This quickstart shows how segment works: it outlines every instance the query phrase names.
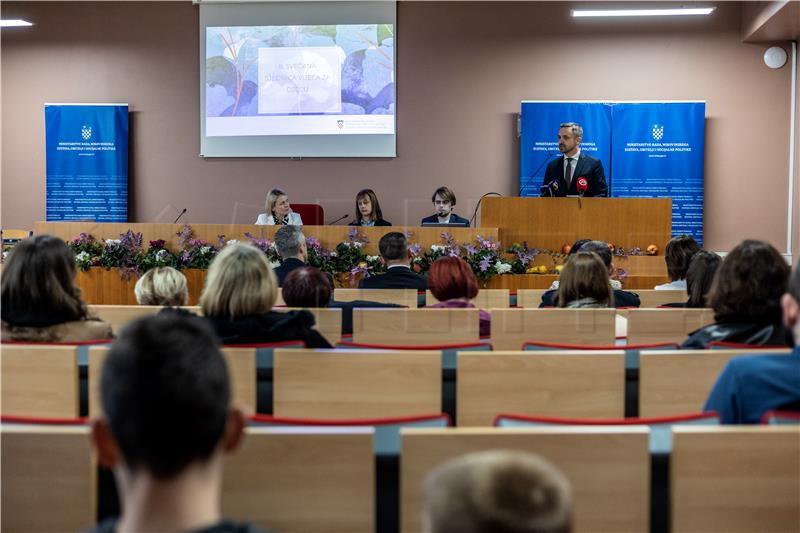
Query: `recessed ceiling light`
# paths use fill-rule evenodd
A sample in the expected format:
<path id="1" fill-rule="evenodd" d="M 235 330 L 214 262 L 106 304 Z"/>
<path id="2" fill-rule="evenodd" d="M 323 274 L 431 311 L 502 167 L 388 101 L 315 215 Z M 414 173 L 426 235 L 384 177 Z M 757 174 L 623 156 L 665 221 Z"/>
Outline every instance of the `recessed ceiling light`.
<path id="1" fill-rule="evenodd" d="M 619 9 L 597 10 L 573 9 L 571 13 L 573 17 L 634 17 L 657 16 L 677 16 L 708 15 L 716 9 L 715 7 L 706 7 L 702 8 L 675 8 L 653 9 Z"/>
<path id="2" fill-rule="evenodd" d="M 13 27 L 28 26 L 32 26 L 32 23 L 24 20 L 18 19 L 2 19 L 0 22 L 0 27 Z"/>

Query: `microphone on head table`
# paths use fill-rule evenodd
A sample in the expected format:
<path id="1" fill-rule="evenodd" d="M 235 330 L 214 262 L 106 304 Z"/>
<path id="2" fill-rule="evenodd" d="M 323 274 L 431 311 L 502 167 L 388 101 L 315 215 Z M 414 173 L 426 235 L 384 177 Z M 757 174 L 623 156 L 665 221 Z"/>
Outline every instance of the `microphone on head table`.
<path id="1" fill-rule="evenodd" d="M 582 177 L 579 177 L 576 183 L 576 187 L 577 191 L 581 197 L 582 197 L 588 188 L 588 181 L 585 177 L 581 176 Z"/>
<path id="2" fill-rule="evenodd" d="M 541 170 L 556 154 L 552 152 L 546 152 L 547 157 L 544 160 L 534 172 L 529 177 L 523 185 L 521 185 L 518 196 L 521 197 L 524 190 L 528 187 L 535 177 Z M 544 194 L 544 186 L 540 190 L 540 194 Z"/>
<path id="3" fill-rule="evenodd" d="M 504 196 L 503 195 L 499 193 L 495 192 L 488 192 L 481 196 L 477 204 L 473 214 L 469 221 L 470 225 L 471 226 L 476 220 L 477 213 L 482 201 L 486 196 L 493 195 L 500 197 Z"/>
<path id="4" fill-rule="evenodd" d="M 180 218 L 186 213 L 188 209 L 186 208 L 184 208 L 178 216 L 173 223 L 173 224 L 177 223 Z"/>
<path id="5" fill-rule="evenodd" d="M 332 225 L 337 223 L 349 217 L 349 214 L 346 214 L 338 218 L 333 221 L 328 223 L 328 225 Z"/>

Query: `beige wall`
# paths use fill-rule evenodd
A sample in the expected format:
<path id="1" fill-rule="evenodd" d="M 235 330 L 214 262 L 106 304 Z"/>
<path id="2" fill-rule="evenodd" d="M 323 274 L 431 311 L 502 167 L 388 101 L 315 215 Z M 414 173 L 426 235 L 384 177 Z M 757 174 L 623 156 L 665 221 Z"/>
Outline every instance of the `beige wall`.
<path id="1" fill-rule="evenodd" d="M 263 159 L 203 160 L 199 158 L 198 7 L 188 3 L 3 2 L 3 17 L 23 16 L 37 22 L 33 28 L 2 31 L 2 226 L 27 227 L 45 216 L 44 102 L 129 102 L 131 110 L 131 221 L 171 221 L 183 207 L 188 207 L 187 222 L 251 222 L 261 210 L 266 189 L 275 186 L 286 188 L 294 202 L 323 202 L 329 219 L 352 210 L 355 191 L 371 185 L 382 199 L 385 217 L 396 224 L 413 223 L 430 211 L 429 192 L 441 183 L 451 185 L 459 196 L 459 213 L 468 217 L 478 196 L 487 190 L 513 195 L 518 187 L 518 144 L 515 137 L 515 117 L 522 99 L 707 100 L 705 245 L 724 252 L 746 237 L 765 238 L 785 252 L 787 239 L 787 168 L 791 69 L 768 70 L 761 60 L 765 45 L 741 43 L 740 5 L 720 2 L 717 12 L 708 19 L 643 22 L 576 21 L 569 18 L 570 3 L 399 2 L 398 10 L 398 157 L 394 159 L 301 160 Z"/>

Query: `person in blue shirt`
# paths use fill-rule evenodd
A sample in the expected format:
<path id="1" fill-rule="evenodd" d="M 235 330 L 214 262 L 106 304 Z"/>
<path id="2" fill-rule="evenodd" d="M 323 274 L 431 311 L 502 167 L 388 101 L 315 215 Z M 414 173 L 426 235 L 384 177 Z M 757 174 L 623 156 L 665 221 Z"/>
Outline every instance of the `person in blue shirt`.
<path id="1" fill-rule="evenodd" d="M 449 188 L 442 186 L 435 191 L 431 199 L 436 212 L 432 215 L 426 217 L 421 220 L 421 225 L 428 223 L 438 223 L 461 224 L 469 227 L 468 220 L 452 212 L 456 204 L 456 196 Z"/>
<path id="2" fill-rule="evenodd" d="M 788 289 L 781 299 L 784 325 L 794 333 L 794 348 L 792 354 L 736 357 L 730 360 L 715 384 L 704 407 L 704 411 L 714 411 L 719 412 L 722 424 L 754 424 L 759 423 L 764 413 L 773 410 L 791 411 L 800 412 L 800 266 L 793 273 L 790 279 Z"/>

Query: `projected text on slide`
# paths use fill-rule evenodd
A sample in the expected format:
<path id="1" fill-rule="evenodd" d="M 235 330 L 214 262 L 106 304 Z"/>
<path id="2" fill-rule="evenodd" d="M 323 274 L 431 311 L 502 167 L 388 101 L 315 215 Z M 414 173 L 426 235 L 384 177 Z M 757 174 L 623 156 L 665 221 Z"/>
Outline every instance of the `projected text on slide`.
<path id="1" fill-rule="evenodd" d="M 393 25 L 389 24 L 319 26 L 258 26 L 208 27 L 206 34 L 206 116 L 206 136 L 349 134 L 395 134 Z"/>

